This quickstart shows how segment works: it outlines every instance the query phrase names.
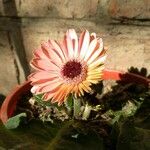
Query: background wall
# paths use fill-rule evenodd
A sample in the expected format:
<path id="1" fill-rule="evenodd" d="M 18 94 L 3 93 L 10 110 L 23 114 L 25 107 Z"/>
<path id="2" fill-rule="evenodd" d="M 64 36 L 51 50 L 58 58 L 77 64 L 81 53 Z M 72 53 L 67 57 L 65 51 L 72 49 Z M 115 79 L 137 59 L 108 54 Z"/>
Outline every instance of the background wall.
<path id="1" fill-rule="evenodd" d="M 41 42 L 50 38 L 55 39 L 61 39 L 68 28 L 75 28 L 79 33 L 83 29 L 87 29 L 91 32 L 95 32 L 104 39 L 105 44 L 108 48 L 108 58 L 106 64 L 106 68 L 121 70 L 125 71 L 132 66 L 140 68 L 145 67 L 150 72 L 150 27 L 150 0 L 0 0 L 0 93 L 5 94 L 18 83 L 22 83 L 30 71 L 28 64 L 32 56 L 32 51 L 40 46 Z"/>

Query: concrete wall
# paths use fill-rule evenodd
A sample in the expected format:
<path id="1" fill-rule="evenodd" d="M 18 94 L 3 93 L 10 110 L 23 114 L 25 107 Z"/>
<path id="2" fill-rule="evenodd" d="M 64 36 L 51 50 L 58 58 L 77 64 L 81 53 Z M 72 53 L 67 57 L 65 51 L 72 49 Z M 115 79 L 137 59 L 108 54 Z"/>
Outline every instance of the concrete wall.
<path id="1" fill-rule="evenodd" d="M 32 57 L 32 51 L 38 47 L 39 47 L 41 42 L 50 39 L 61 39 L 68 28 L 75 28 L 78 33 L 83 29 L 87 29 L 91 32 L 95 32 L 104 39 L 105 44 L 108 48 L 108 58 L 106 64 L 106 68 L 116 69 L 125 71 L 132 66 L 139 68 L 146 67 L 150 73 L 150 46 L 149 42 L 150 38 L 150 0 L 0 0 L 0 72 L 1 70 L 0 79 L 0 93 L 7 94 L 10 89 L 18 83 L 22 83 L 29 73 L 29 69 L 28 63 Z"/>

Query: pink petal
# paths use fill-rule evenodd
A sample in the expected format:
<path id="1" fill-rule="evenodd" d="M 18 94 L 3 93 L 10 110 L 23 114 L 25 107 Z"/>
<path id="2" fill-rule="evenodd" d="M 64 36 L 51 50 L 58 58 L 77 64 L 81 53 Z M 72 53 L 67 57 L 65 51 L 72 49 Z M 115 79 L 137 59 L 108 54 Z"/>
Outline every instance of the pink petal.
<path id="1" fill-rule="evenodd" d="M 29 75 L 28 78 L 30 81 L 36 82 L 38 80 L 48 79 L 53 78 L 58 76 L 55 74 L 50 73 L 48 72 L 42 71 L 38 71 L 36 72 L 35 72 Z"/>
<path id="2" fill-rule="evenodd" d="M 63 63 L 65 61 L 65 57 L 64 53 L 59 44 L 58 42 L 57 44 L 57 42 L 53 40 L 49 40 L 49 42 L 52 47 L 52 48 L 57 55 L 59 56 Z M 52 57 L 50 58 L 53 58 L 53 55 L 51 54 Z"/>
<path id="3" fill-rule="evenodd" d="M 61 82 L 62 84 L 62 82 L 58 77 L 56 78 L 57 77 L 49 79 L 40 80 L 36 82 L 33 82 L 30 84 L 40 87 L 38 88 L 43 87 L 50 85 L 51 85 L 55 82 Z"/>
<path id="4" fill-rule="evenodd" d="M 105 55 L 98 58 L 98 59 L 89 65 L 90 68 L 95 67 L 99 65 L 104 64 L 105 61 L 107 57 L 107 55 Z"/>
<path id="5" fill-rule="evenodd" d="M 46 101 L 51 99 L 55 96 L 53 95 L 57 95 L 56 94 L 61 87 L 60 85 L 58 88 L 53 90 L 54 91 L 47 92 L 44 94 L 43 99 Z"/>
<path id="6" fill-rule="evenodd" d="M 43 54 L 44 52 L 46 56 L 56 64 L 59 66 L 63 63 L 63 61 L 61 57 L 52 45 L 48 42 L 43 44 L 42 45 Z"/>
<path id="7" fill-rule="evenodd" d="M 64 40 L 60 43 L 59 44 L 64 54 L 66 61 L 66 63 L 69 59 L 69 56 L 67 46 L 66 37 L 64 37 Z"/>
<path id="8" fill-rule="evenodd" d="M 86 54 L 84 60 L 87 61 L 96 49 L 97 45 L 97 39 L 93 39 L 95 40 L 92 40 L 90 44 Z"/>
<path id="9" fill-rule="evenodd" d="M 42 93 L 50 92 L 51 91 L 52 92 L 59 88 L 59 86 L 63 83 L 58 81 L 60 80 L 56 79 L 55 80 L 47 82 L 46 85 L 39 87 L 36 92 L 39 94 Z"/>
<path id="10" fill-rule="evenodd" d="M 30 91 L 32 92 L 30 93 L 36 94 L 36 90 L 38 89 L 38 86 L 33 86 Z"/>
<path id="11" fill-rule="evenodd" d="M 90 38 L 90 42 L 95 39 L 96 39 L 96 33 L 91 33 Z"/>
<path id="12" fill-rule="evenodd" d="M 33 54 L 35 58 L 44 58 L 45 57 L 41 49 L 41 48 L 37 49 L 33 52 Z"/>
<path id="13" fill-rule="evenodd" d="M 103 49 L 103 43 L 102 39 L 99 39 L 99 43 L 100 43 L 99 47 L 93 54 L 89 59 L 87 63 L 89 64 L 93 62 L 99 55 L 102 51 Z"/>
<path id="14" fill-rule="evenodd" d="M 81 36 L 79 40 L 79 46 L 80 44 L 79 48 L 81 48 L 80 53 L 80 57 L 81 59 L 84 58 L 85 55 L 88 49 L 90 40 L 90 36 L 88 31 L 86 30 L 84 35 Z"/>
<path id="15" fill-rule="evenodd" d="M 65 39 L 67 47 L 69 58 L 72 59 L 74 55 L 73 44 L 69 34 L 69 31 L 67 31 L 66 34 Z"/>
<path id="16" fill-rule="evenodd" d="M 61 69 L 52 62 L 44 60 L 37 58 L 35 58 L 31 61 L 30 65 L 34 68 L 38 70 L 51 71 L 58 71 Z"/>
<path id="17" fill-rule="evenodd" d="M 27 78 L 31 81 L 31 85 L 40 87 L 43 86 L 50 84 L 54 79 L 55 81 L 58 80 L 59 82 L 58 77 L 59 79 L 58 75 L 54 74 L 52 74 L 40 72 L 41 73 L 33 73 Z"/>
<path id="18" fill-rule="evenodd" d="M 32 82 L 31 81 L 31 85 L 35 86 L 39 86 L 39 87 L 47 85 L 52 81 L 56 79 L 56 77 L 48 79 L 40 79 L 36 81 Z"/>
<path id="19" fill-rule="evenodd" d="M 62 62 L 62 60 L 60 56 L 56 50 L 54 50 L 53 46 L 48 42 L 44 42 L 46 43 L 41 44 L 41 48 L 36 50 L 35 52 L 34 50 L 34 54 L 35 58 L 39 58 L 49 61 L 53 61 L 57 66 L 61 66 Z"/>
<path id="20" fill-rule="evenodd" d="M 68 31 L 68 35 L 72 42 L 73 47 L 73 51 L 74 57 L 77 57 L 78 51 L 78 39 L 77 34 L 74 29 L 69 29 Z"/>

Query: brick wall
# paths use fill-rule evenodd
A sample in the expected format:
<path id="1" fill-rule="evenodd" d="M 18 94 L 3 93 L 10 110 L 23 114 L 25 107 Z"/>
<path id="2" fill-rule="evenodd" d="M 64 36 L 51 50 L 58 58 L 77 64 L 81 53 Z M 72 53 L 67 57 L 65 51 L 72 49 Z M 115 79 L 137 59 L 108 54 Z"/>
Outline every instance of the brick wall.
<path id="1" fill-rule="evenodd" d="M 150 73 L 150 52 L 149 48 L 150 46 L 149 42 L 150 38 L 150 0 L 0 0 L 0 72 L 1 70 L 0 79 L 0 92 L 6 95 L 12 87 L 18 83 L 22 83 L 27 75 L 29 74 L 29 69 L 28 63 L 32 56 L 32 51 L 38 47 L 42 41 L 44 41 L 50 38 L 55 39 L 60 39 L 68 28 L 75 28 L 79 32 L 83 29 L 87 29 L 91 32 L 95 32 L 104 39 L 105 44 L 109 49 L 108 54 L 108 58 L 106 63 L 106 67 L 109 68 L 121 70 L 127 70 L 131 66 L 141 68 L 146 67 Z"/>

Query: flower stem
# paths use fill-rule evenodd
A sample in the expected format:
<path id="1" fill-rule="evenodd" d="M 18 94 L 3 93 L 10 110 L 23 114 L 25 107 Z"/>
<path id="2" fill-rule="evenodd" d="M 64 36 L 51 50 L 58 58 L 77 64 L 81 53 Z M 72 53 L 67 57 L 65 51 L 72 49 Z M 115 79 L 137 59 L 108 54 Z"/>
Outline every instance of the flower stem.
<path id="1" fill-rule="evenodd" d="M 89 118 L 92 108 L 88 103 L 86 103 L 84 111 L 82 117 L 83 120 L 87 120 Z"/>
<path id="2" fill-rule="evenodd" d="M 74 118 L 78 119 L 81 107 L 81 99 L 78 98 L 78 99 L 74 97 L 73 99 L 74 101 L 74 107 L 73 114 Z"/>

